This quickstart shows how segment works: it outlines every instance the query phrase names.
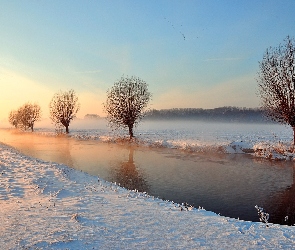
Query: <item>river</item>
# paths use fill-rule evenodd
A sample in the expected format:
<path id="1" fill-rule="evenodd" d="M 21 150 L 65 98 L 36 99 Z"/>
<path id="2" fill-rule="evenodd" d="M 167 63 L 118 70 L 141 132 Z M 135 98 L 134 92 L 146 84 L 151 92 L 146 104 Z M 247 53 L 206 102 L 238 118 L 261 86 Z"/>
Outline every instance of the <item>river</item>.
<path id="1" fill-rule="evenodd" d="M 247 155 L 190 153 L 175 149 L 155 148 L 107 143 L 91 140 L 79 140 L 63 136 L 45 136 L 32 133 L 24 133 L 8 129 L 0 129 L 0 137 L 2 142 L 15 148 L 26 155 L 48 161 L 61 163 L 76 169 L 81 170 L 109 181 L 115 182 L 127 188 L 146 192 L 150 195 L 180 203 L 184 202 L 229 217 L 253 221 L 259 221 L 255 205 L 262 207 L 270 214 L 270 222 L 291 225 L 295 224 L 295 178 L 294 163 L 282 161 L 272 162 Z M 284 219 L 288 215 L 288 220 Z"/>

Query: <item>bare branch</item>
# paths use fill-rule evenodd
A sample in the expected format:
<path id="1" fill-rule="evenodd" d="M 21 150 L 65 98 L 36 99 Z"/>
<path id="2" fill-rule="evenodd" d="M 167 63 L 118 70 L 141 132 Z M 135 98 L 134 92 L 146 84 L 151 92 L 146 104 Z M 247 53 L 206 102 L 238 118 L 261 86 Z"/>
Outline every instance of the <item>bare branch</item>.
<path id="1" fill-rule="evenodd" d="M 76 116 L 76 115 L 80 108 L 80 104 L 78 102 L 78 98 L 75 93 L 73 89 L 68 91 L 64 92 L 61 91 L 55 94 L 52 99 L 49 105 L 50 111 L 50 117 L 52 121 L 59 130 L 62 125 L 66 128 L 66 133 L 69 133 L 69 127 L 70 123 Z"/>
<path id="2" fill-rule="evenodd" d="M 277 122 L 290 125 L 294 130 L 295 126 L 295 44 L 294 40 L 287 36 L 284 43 L 275 48 L 270 47 L 265 53 L 262 60 L 259 64 L 260 69 L 258 73 L 258 94 L 261 99 L 261 106 L 266 111 L 266 115 L 271 119 Z M 295 143 L 295 133 L 294 135 L 294 145 Z"/>
<path id="3" fill-rule="evenodd" d="M 119 81 L 114 83 L 114 85 L 111 89 L 107 91 L 107 100 L 104 106 L 110 126 L 115 128 L 124 127 L 128 128 L 130 137 L 131 139 L 133 136 L 133 127 L 142 119 L 144 114 L 144 110 L 151 98 L 151 94 L 148 91 L 148 87 L 147 83 L 139 78 L 133 76 L 131 77 L 122 77 Z"/>
<path id="4" fill-rule="evenodd" d="M 34 126 L 35 122 L 40 120 L 41 118 L 41 109 L 39 105 L 37 104 L 32 104 L 28 102 L 22 106 L 16 111 L 11 111 L 9 115 L 9 121 L 14 127 L 22 128 L 20 129 L 26 130 L 30 128 L 33 132 L 34 130 Z"/>

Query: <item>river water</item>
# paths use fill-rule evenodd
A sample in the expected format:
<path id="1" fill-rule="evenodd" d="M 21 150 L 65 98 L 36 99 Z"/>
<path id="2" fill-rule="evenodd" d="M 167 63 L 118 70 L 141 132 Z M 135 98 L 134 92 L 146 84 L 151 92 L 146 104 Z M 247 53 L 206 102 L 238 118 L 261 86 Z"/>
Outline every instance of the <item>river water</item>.
<path id="1" fill-rule="evenodd" d="M 229 217 L 253 221 L 259 221 L 255 205 L 262 207 L 270 214 L 270 222 L 275 223 L 293 225 L 295 221 L 295 173 L 294 163 L 282 161 L 272 162 L 246 155 L 212 154 L 188 153 L 176 149 L 152 148 L 99 142 L 94 140 L 79 140 L 63 136 L 44 136 L 31 133 L 23 133 L 7 129 L 0 129 L 0 140 L 4 143 L 14 147 L 24 154 L 47 161 L 58 162 L 100 177 L 108 181 L 116 182 L 127 188 L 146 192 L 151 195 L 179 203 L 186 202 L 197 207 L 202 207 L 207 210 Z"/>

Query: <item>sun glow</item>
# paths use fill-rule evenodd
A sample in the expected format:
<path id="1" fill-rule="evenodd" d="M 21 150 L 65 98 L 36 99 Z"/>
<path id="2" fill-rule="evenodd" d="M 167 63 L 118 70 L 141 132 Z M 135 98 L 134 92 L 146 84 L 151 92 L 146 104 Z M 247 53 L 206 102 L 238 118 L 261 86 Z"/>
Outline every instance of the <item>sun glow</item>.
<path id="1" fill-rule="evenodd" d="M 18 109 L 22 105 L 27 102 L 36 103 L 40 105 L 42 113 L 42 118 L 45 119 L 49 117 L 49 103 L 53 96 L 58 90 L 45 84 L 40 83 L 23 74 L 4 68 L 0 68 L 0 84 L 1 88 L 0 95 L 0 123 L 7 123 L 10 111 Z M 77 114 L 77 117 L 82 118 L 87 114 L 97 114 L 101 116 L 105 115 L 103 111 L 103 103 L 105 100 L 105 93 L 97 88 L 95 92 L 77 92 L 78 97 L 81 107 Z"/>
<path id="2" fill-rule="evenodd" d="M 49 88 L 41 84 L 34 81 L 26 76 L 13 71 L 2 68 L 0 68 L 0 76 L 1 74 L 0 83 L 1 87 L 0 96 L 0 121 L 7 120 L 9 112 L 18 108 L 26 102 L 37 103 L 41 106 L 43 116 L 48 116 L 48 105 L 52 96 L 54 92 Z"/>
<path id="3" fill-rule="evenodd" d="M 79 93 L 78 94 L 79 101 L 81 105 L 80 111 L 78 112 L 77 117 L 82 118 L 87 114 L 96 114 L 102 117 L 106 115 L 105 114 L 103 110 L 103 104 L 105 101 L 106 97 L 106 93 L 105 93 L 102 91 L 96 91 L 95 93 L 91 93 L 87 92 Z"/>

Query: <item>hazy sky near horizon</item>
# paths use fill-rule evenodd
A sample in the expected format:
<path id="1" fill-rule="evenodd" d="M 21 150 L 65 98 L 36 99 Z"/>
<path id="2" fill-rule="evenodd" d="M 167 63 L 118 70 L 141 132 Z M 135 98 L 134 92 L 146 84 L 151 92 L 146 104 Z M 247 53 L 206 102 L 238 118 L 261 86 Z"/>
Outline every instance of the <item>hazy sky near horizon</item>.
<path id="1" fill-rule="evenodd" d="M 30 1 L 2 0 L 0 4 L 0 87 L 0 120 L 7 119 L 9 111 L 17 108 L 28 101 L 39 103 L 43 111 L 43 117 L 48 117 L 48 106 L 53 94 L 61 90 L 75 89 L 82 107 L 77 117 L 82 117 L 88 113 L 103 115 L 102 104 L 105 100 L 107 90 L 122 76 L 136 76 L 146 81 L 153 96 L 150 108 L 158 109 L 179 107 L 210 108 L 223 106 L 256 107 L 260 104 L 256 95 L 257 87 L 256 76 L 258 69 L 258 64 L 267 48 L 283 42 L 287 35 L 295 38 L 294 0 L 249 0 L 245 1 L 233 0 L 183 1 L 163 0 L 151 1 L 136 0 L 92 1 L 72 0 Z"/>

